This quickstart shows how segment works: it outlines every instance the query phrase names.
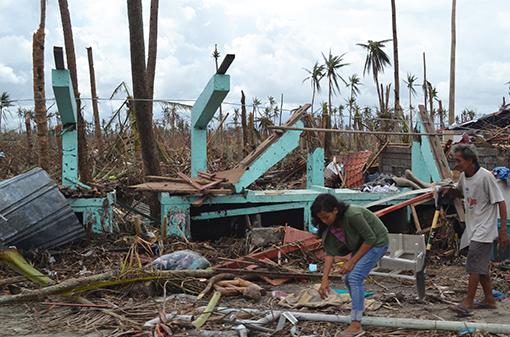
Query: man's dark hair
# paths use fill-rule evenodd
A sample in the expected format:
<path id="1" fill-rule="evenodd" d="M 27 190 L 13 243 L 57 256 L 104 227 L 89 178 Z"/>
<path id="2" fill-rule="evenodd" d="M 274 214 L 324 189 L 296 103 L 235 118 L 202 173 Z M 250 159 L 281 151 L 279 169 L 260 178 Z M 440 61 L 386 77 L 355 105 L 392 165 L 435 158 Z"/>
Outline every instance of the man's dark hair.
<path id="1" fill-rule="evenodd" d="M 463 159 L 467 160 L 471 160 L 476 166 L 480 166 L 479 164 L 478 155 L 476 149 L 473 145 L 465 144 L 457 144 L 454 149 L 454 153 L 460 153 Z"/>

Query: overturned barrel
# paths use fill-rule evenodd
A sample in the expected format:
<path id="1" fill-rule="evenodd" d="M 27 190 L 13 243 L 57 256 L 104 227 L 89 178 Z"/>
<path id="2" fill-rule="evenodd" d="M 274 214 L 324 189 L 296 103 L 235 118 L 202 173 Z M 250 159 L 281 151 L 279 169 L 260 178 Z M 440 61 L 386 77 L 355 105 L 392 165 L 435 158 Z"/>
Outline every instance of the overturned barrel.
<path id="1" fill-rule="evenodd" d="M 0 246 L 15 246 L 20 249 L 53 248 L 79 239 L 85 236 L 85 230 L 75 214 L 51 177 L 42 168 L 35 168 L 27 172 L 6 180 L 0 181 Z"/>

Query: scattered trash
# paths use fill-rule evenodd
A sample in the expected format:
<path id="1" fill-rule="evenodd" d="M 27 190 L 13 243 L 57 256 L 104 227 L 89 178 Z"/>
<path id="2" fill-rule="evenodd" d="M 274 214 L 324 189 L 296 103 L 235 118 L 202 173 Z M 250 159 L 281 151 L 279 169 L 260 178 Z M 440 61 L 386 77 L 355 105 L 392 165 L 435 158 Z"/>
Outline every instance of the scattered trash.
<path id="1" fill-rule="evenodd" d="M 464 336 L 469 335 L 476 332 L 476 329 L 472 327 L 466 327 L 458 332 L 458 336 Z"/>
<path id="2" fill-rule="evenodd" d="M 349 295 L 349 291 L 345 289 L 334 289 L 334 290 L 337 294 L 344 295 Z M 374 296 L 374 292 L 370 291 L 365 291 L 364 293 L 364 297 L 367 298 Z"/>
<path id="3" fill-rule="evenodd" d="M 499 290 L 493 289 L 492 292 L 492 294 L 496 300 L 497 301 L 501 301 L 505 299 L 506 297 L 506 295 L 500 291 Z"/>
<path id="4" fill-rule="evenodd" d="M 367 186 L 363 187 L 362 192 L 375 193 L 393 193 L 400 192 L 399 188 L 392 184 L 393 185 L 385 185 L 381 186 L 379 185 L 371 186 Z"/>
<path id="5" fill-rule="evenodd" d="M 271 294 L 272 297 L 278 299 L 283 299 L 289 295 L 288 293 L 283 291 L 277 290 L 276 291 L 272 291 Z"/>
<path id="6" fill-rule="evenodd" d="M 192 270 L 205 269 L 211 266 L 210 265 L 209 261 L 199 254 L 193 251 L 189 250 L 183 250 L 179 251 L 175 251 L 175 252 L 163 255 L 154 260 L 149 266 L 156 269 L 165 270 Z"/>

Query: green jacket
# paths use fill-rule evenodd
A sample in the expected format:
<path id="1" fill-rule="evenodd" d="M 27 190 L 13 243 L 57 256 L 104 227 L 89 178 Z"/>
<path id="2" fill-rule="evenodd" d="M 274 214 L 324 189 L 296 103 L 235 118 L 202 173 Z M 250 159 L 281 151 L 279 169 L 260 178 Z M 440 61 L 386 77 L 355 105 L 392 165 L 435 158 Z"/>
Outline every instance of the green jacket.
<path id="1" fill-rule="evenodd" d="M 346 255 L 352 252 L 356 252 L 364 242 L 372 246 L 382 246 L 387 245 L 389 241 L 388 236 L 388 232 L 382 221 L 374 214 L 369 210 L 363 207 L 355 205 L 350 205 L 342 217 L 336 219 L 336 225 L 340 225 L 344 230 L 346 243 L 339 241 L 334 234 L 330 233 L 331 226 L 326 229 L 322 236 L 323 246 L 328 256 L 341 256 Z"/>

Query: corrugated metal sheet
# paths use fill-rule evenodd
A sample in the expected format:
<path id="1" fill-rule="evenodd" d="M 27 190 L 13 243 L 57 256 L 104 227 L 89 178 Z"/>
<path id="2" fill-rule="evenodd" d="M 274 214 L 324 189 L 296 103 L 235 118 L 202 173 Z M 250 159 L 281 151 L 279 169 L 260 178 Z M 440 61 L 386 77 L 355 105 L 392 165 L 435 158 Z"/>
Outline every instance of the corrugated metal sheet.
<path id="1" fill-rule="evenodd" d="M 35 168 L 28 172 L 4 181 L 0 181 L 0 244 L 7 246 L 15 246 L 21 249 L 46 248 L 53 248 L 76 240 L 85 236 L 85 229 L 76 216 L 65 198 L 60 192 L 55 184 L 45 171 L 40 168 Z"/>

